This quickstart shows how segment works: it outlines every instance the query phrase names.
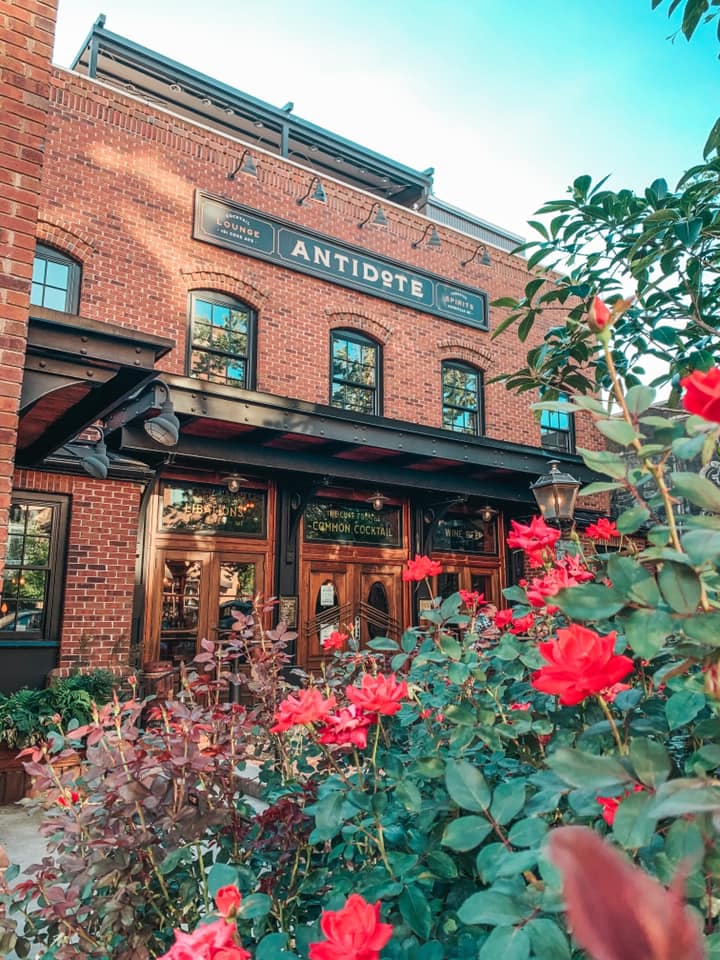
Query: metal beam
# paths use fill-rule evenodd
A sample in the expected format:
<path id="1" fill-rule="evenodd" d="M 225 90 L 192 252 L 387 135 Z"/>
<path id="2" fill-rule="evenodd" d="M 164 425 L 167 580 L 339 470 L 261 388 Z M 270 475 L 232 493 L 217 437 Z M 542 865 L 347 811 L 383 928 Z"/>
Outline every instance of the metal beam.
<path id="1" fill-rule="evenodd" d="M 248 467 L 255 467 L 267 471 L 285 470 L 291 473 L 326 475 L 370 486 L 389 486 L 516 501 L 534 503 L 525 475 L 511 477 L 504 473 L 496 480 L 488 470 L 488 477 L 481 480 L 473 479 L 456 470 L 427 474 L 375 463 L 370 464 L 324 457 L 320 454 L 301 453 L 250 446 L 240 441 L 217 440 L 208 438 L 181 436 L 175 457 L 203 461 L 219 470 Z M 123 428 L 121 438 L 121 450 L 139 456 L 157 454 L 159 449 L 140 427 L 128 426 Z"/>

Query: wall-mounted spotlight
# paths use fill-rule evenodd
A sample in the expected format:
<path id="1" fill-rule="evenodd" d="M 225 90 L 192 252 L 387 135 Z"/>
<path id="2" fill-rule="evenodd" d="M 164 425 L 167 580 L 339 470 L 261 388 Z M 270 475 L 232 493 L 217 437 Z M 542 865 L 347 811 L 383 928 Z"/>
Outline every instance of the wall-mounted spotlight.
<path id="1" fill-rule="evenodd" d="M 251 176 L 257 177 L 257 168 L 253 157 L 249 148 L 246 148 L 240 158 L 235 168 L 227 174 L 227 180 L 234 180 L 238 172 L 241 172 Z"/>
<path id="2" fill-rule="evenodd" d="M 238 474 L 237 472 L 233 472 L 222 478 L 221 481 L 225 486 L 229 493 L 236 494 L 240 491 L 243 485 L 247 482 L 247 478 Z"/>
<path id="3" fill-rule="evenodd" d="M 375 512 L 381 512 L 385 504 L 389 498 L 384 495 L 381 491 L 376 491 L 371 497 L 367 498 L 367 502 L 371 504 L 372 508 Z"/>
<path id="4" fill-rule="evenodd" d="M 299 205 L 304 205 L 308 198 L 321 203 L 326 203 L 327 199 L 326 194 L 320 179 L 314 176 L 306 193 L 302 198 L 298 198 L 295 202 Z"/>
<path id="5" fill-rule="evenodd" d="M 98 479 L 107 479 L 110 463 L 107 452 L 104 436 L 104 431 L 99 427 L 95 426 L 88 429 L 97 430 L 98 437 L 97 441 L 85 452 L 79 453 L 80 464 L 85 471 L 92 477 Z"/>
<path id="6" fill-rule="evenodd" d="M 490 266 L 492 263 L 489 253 L 485 244 L 480 243 L 469 258 L 461 262 L 460 266 L 464 267 L 477 258 L 478 254 L 482 253 L 479 263 L 484 266 Z"/>
<path id="7" fill-rule="evenodd" d="M 417 241 L 412 243 L 412 248 L 416 249 L 421 247 L 429 233 L 430 237 L 427 243 L 427 248 L 441 248 L 442 242 L 434 224 L 428 223 L 421 237 Z"/>
<path id="8" fill-rule="evenodd" d="M 174 408 L 167 385 L 160 380 L 153 385 L 165 392 L 165 400 L 161 403 L 159 414 L 143 422 L 143 427 L 146 433 L 157 443 L 164 446 L 175 446 L 179 440 L 180 423 L 174 412 Z"/>
<path id="9" fill-rule="evenodd" d="M 372 219 L 372 225 L 382 227 L 387 226 L 388 222 L 386 216 L 382 207 L 378 201 L 375 201 L 371 207 L 370 211 L 365 219 L 358 224 L 359 229 L 365 227 Z"/>

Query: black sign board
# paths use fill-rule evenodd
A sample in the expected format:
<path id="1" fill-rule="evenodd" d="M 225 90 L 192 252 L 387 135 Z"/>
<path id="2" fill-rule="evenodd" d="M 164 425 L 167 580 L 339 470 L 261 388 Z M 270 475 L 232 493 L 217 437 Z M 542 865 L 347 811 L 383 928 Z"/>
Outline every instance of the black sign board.
<path id="1" fill-rule="evenodd" d="M 183 533 L 198 532 L 250 537 L 265 537 L 266 493 L 262 490 L 244 490 L 232 494 L 224 487 L 179 483 L 163 484 L 160 527 L 163 531 Z"/>
<path id="2" fill-rule="evenodd" d="M 433 551 L 491 554 L 496 553 L 495 534 L 495 523 L 484 524 L 480 517 L 464 516 L 447 516 L 439 521 L 433 535 Z"/>
<path id="3" fill-rule="evenodd" d="M 288 268 L 437 316 L 484 330 L 489 330 L 487 294 L 397 262 L 323 236 L 219 197 L 196 192 L 193 238 L 280 264 Z"/>
<path id="4" fill-rule="evenodd" d="M 401 511 L 399 506 L 384 507 L 382 511 L 376 512 L 371 507 L 352 501 L 317 500 L 311 503 L 306 507 L 304 515 L 304 538 L 306 542 L 345 543 L 359 545 L 363 544 L 398 547 L 402 545 Z"/>

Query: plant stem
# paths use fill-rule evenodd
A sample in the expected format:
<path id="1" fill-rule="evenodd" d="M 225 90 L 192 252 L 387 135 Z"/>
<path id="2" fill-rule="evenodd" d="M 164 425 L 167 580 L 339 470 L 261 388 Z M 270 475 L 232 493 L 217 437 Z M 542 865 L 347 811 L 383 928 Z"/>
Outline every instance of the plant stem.
<path id="1" fill-rule="evenodd" d="M 626 755 L 628 751 L 626 746 L 622 741 L 614 718 L 605 699 L 601 694 L 597 694 L 596 697 L 610 725 L 612 733 L 619 750 L 622 755 Z"/>

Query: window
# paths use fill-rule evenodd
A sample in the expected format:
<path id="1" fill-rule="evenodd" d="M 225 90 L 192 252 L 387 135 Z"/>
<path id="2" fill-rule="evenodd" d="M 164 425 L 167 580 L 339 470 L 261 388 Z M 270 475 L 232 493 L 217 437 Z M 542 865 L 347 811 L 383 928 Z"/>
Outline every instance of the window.
<path id="1" fill-rule="evenodd" d="M 463 433 L 477 435 L 482 432 L 482 408 L 481 404 L 482 372 L 469 365 L 458 361 L 445 361 L 442 366 L 442 424 L 445 429 Z"/>
<path id="2" fill-rule="evenodd" d="M 17 637 L 21 633 L 24 640 L 58 640 L 61 595 L 64 565 L 64 554 L 67 537 L 68 501 L 66 497 L 47 495 L 39 497 L 17 493 L 12 500 L 9 515 L 7 551 L 2 580 L 2 595 L 0 599 L 0 634 Z"/>
<path id="3" fill-rule="evenodd" d="M 192 376 L 218 383 L 252 389 L 254 385 L 254 349 L 256 316 L 253 310 L 239 301 L 219 293 L 203 291 L 192 293 L 190 309 L 191 329 L 189 359 L 189 372 Z"/>
<path id="4" fill-rule="evenodd" d="M 37 243 L 33 267 L 30 304 L 70 313 L 77 313 L 79 300 L 80 272 L 80 265 L 60 252 Z"/>
<path id="5" fill-rule="evenodd" d="M 377 343 L 354 331 L 338 330 L 331 333 L 331 372 L 330 405 L 344 409 L 369 414 L 381 414 L 380 382 L 380 348 Z"/>
<path id="6" fill-rule="evenodd" d="M 574 434 L 572 413 L 567 412 L 542 410 L 540 422 L 541 438 L 541 446 L 546 449 L 564 453 L 574 453 Z M 557 399 L 564 402 L 568 399 L 567 395 L 561 393 Z"/>

